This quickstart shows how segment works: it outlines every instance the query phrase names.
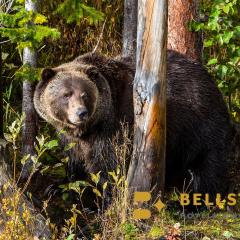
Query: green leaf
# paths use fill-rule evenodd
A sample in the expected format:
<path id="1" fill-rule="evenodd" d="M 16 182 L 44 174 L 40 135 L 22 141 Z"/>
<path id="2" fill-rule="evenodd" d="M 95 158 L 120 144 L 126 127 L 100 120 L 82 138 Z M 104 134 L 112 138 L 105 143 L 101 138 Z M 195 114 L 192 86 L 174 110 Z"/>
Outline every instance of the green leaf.
<path id="1" fill-rule="evenodd" d="M 113 179 L 115 184 L 119 183 L 118 182 L 118 178 L 115 172 L 108 172 L 108 173 Z"/>
<path id="2" fill-rule="evenodd" d="M 232 238 L 233 237 L 234 237 L 233 233 L 232 233 L 229 231 L 224 231 L 223 236 L 228 239 Z"/>
<path id="3" fill-rule="evenodd" d="M 69 162 L 69 157 L 68 156 L 66 157 L 61 159 L 61 162 L 65 164 Z"/>
<path id="4" fill-rule="evenodd" d="M 8 133 L 4 133 L 4 137 L 8 143 L 9 142 L 12 143 L 13 141 L 12 135 Z"/>
<path id="5" fill-rule="evenodd" d="M 43 15 L 41 14 L 37 14 L 34 19 L 34 21 L 33 19 L 34 24 L 42 24 L 47 22 L 47 18 Z"/>
<path id="6" fill-rule="evenodd" d="M 55 39 L 60 37 L 60 32 L 56 29 L 41 25 L 47 22 L 47 18 L 43 15 L 30 11 L 26 11 L 25 7 L 21 6 L 15 6 L 13 11 L 9 14 L 10 13 L 0 13 L 0 19 L 1 23 L 0 34 L 4 37 L 8 38 L 12 43 L 16 43 L 19 50 L 21 50 L 26 47 L 33 48 L 39 48 L 45 38 L 50 38 Z M 35 24 L 27 24 L 30 22 Z"/>
<path id="7" fill-rule="evenodd" d="M 222 38 L 224 43 L 228 44 L 232 37 L 233 37 L 234 33 L 233 31 L 229 32 L 226 32 L 224 33 Z"/>
<path id="8" fill-rule="evenodd" d="M 50 150 L 54 148 L 54 147 L 58 147 L 58 144 L 59 146 L 58 140 L 52 140 L 50 141 L 46 143 L 45 142 L 45 147 Z"/>
<path id="9" fill-rule="evenodd" d="M 204 40 L 204 47 L 207 48 L 212 46 L 213 44 L 213 40 L 211 39 L 207 40 Z"/>
<path id="10" fill-rule="evenodd" d="M 99 184 L 98 183 L 100 179 L 100 172 L 99 172 L 96 174 L 90 173 L 91 179 L 95 184 Z"/>
<path id="11" fill-rule="evenodd" d="M 207 64 L 209 67 L 209 65 L 213 65 L 218 63 L 218 60 L 215 58 L 211 59 L 210 59 Z"/>
<path id="12" fill-rule="evenodd" d="M 60 4 L 55 12 L 56 13 L 62 15 L 63 17 L 69 24 L 74 22 L 79 23 L 84 18 L 88 19 L 89 23 L 92 24 L 96 24 L 99 22 L 103 21 L 104 17 L 104 14 L 100 11 L 99 11 L 94 8 L 87 5 L 83 2 L 82 1 L 70 0 L 65 0 L 64 2 Z"/>
<path id="13" fill-rule="evenodd" d="M 76 143 L 73 142 L 68 144 L 64 147 L 64 151 L 68 151 L 72 149 L 72 148 L 76 146 Z"/>
<path id="14" fill-rule="evenodd" d="M 158 236 L 158 238 L 162 236 L 163 234 L 164 236 L 165 231 L 164 233 L 164 229 L 162 229 L 162 228 L 157 226 L 153 226 L 150 231 L 149 233 L 149 237 L 153 238 L 157 238 Z"/>
<path id="15" fill-rule="evenodd" d="M 75 238 L 75 234 L 71 234 L 65 239 L 68 240 L 74 240 Z"/>
<path id="16" fill-rule="evenodd" d="M 30 158 L 30 154 L 26 155 L 22 158 L 20 162 L 21 162 L 22 165 L 26 165 L 25 164 Z"/>
<path id="17" fill-rule="evenodd" d="M 229 4 L 227 4 L 223 7 L 223 11 L 227 14 L 228 14 L 230 9 Z"/>
<path id="18" fill-rule="evenodd" d="M 65 202 L 69 197 L 69 194 L 65 192 L 65 193 L 62 194 L 62 198 Z"/>
<path id="19" fill-rule="evenodd" d="M 223 45 L 224 41 L 223 40 L 223 35 L 218 34 L 220 35 L 217 36 L 218 42 L 220 46 Z"/>
<path id="20" fill-rule="evenodd" d="M 8 53 L 4 53 L 3 51 L 2 56 L 2 60 L 4 60 L 5 61 L 9 55 Z"/>

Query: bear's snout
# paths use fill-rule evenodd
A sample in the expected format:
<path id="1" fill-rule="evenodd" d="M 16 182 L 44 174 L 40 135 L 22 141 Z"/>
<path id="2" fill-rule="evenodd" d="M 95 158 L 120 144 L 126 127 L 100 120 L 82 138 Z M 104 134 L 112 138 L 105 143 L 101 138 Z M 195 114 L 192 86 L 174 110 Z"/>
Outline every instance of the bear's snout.
<path id="1" fill-rule="evenodd" d="M 83 121 L 87 119 L 88 117 L 88 110 L 85 108 L 79 108 L 76 113 L 80 120 Z"/>

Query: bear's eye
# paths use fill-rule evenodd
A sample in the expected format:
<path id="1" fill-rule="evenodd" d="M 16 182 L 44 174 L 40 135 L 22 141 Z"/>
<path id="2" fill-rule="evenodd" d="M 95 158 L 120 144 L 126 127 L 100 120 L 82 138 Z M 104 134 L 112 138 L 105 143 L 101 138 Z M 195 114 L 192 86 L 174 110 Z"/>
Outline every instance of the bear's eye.
<path id="1" fill-rule="evenodd" d="M 69 93 L 65 93 L 63 96 L 63 98 L 67 100 L 68 99 L 71 97 L 72 93 L 70 91 Z"/>
<path id="2" fill-rule="evenodd" d="M 81 98 L 85 100 L 86 98 L 87 100 L 87 94 L 85 92 L 81 94 Z"/>

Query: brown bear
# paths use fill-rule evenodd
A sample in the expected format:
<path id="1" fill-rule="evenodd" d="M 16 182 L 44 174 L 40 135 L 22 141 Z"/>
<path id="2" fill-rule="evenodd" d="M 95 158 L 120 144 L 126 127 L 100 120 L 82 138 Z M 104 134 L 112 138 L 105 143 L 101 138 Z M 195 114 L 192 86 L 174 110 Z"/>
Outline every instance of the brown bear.
<path id="1" fill-rule="evenodd" d="M 132 87 L 134 76 L 134 69 L 132 65 L 124 61 L 109 58 L 95 54 L 90 53 L 79 57 L 73 61 L 55 68 L 43 70 L 41 80 L 37 86 L 34 97 L 35 107 L 40 116 L 59 130 L 65 128 L 66 134 L 64 139 L 65 143 L 78 141 L 76 147 L 71 150 L 70 155 L 69 173 L 70 179 L 80 175 L 84 168 L 89 172 L 102 172 L 103 176 L 107 177 L 107 172 L 116 167 L 116 161 L 110 140 L 118 129 L 120 121 L 125 121 L 132 127 L 134 118 L 133 109 Z M 227 193 L 228 181 L 226 177 L 228 166 L 227 156 L 233 132 L 228 112 L 222 96 L 215 83 L 204 68 L 199 64 L 191 61 L 182 55 L 173 51 L 168 51 L 167 90 L 167 137 L 166 160 L 166 185 L 175 187 L 178 182 L 182 187 L 185 178 L 192 178 L 192 185 L 195 192 L 214 194 L 218 193 Z"/>
<path id="2" fill-rule="evenodd" d="M 93 173 L 101 172 L 103 179 L 107 177 L 108 172 L 116 169 L 116 161 L 111 142 L 111 138 L 119 128 L 120 122 L 124 121 L 132 125 L 133 123 L 133 113 L 132 84 L 134 75 L 134 71 L 132 67 L 120 61 L 100 56 L 96 54 L 86 54 L 69 63 L 61 65 L 55 68 L 48 68 L 43 70 L 42 74 L 42 78 L 36 88 L 34 96 L 34 101 L 35 107 L 40 116 L 55 127 L 59 131 L 64 129 L 66 133 L 62 138 L 63 145 L 73 142 L 77 144 L 68 152 L 70 159 L 68 166 L 68 176 L 70 180 L 74 180 L 85 173 L 85 171 Z"/>

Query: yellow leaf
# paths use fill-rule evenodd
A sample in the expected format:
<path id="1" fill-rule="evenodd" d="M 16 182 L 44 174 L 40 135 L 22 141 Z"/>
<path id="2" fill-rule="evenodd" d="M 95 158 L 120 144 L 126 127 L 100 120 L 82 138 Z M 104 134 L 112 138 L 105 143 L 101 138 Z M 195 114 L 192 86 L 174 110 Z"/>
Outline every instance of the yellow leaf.
<path id="1" fill-rule="evenodd" d="M 103 185 L 103 190 L 105 190 L 107 188 L 108 182 L 105 182 Z"/>
<path id="2" fill-rule="evenodd" d="M 95 188 L 94 187 L 93 191 L 98 197 L 102 197 L 102 196 L 99 190 Z"/>
<path id="3" fill-rule="evenodd" d="M 39 14 L 35 17 L 34 22 L 36 24 L 42 24 L 47 22 L 47 18 L 44 16 L 40 14 Z"/>

